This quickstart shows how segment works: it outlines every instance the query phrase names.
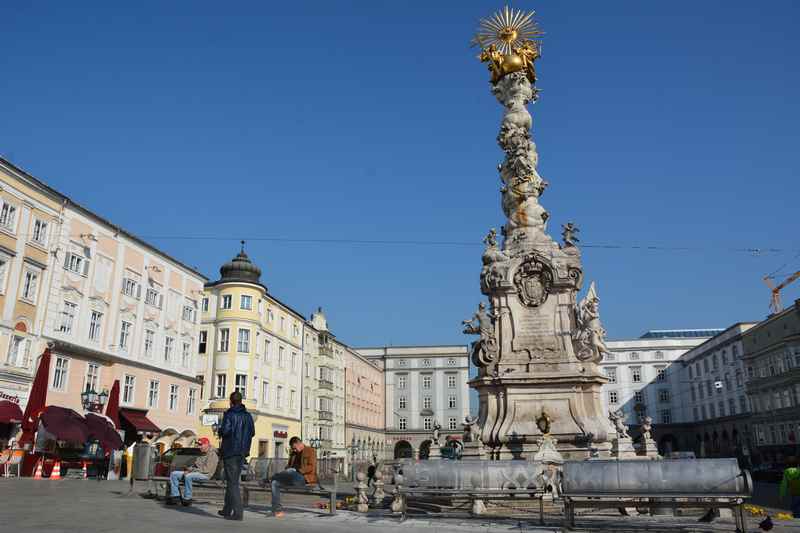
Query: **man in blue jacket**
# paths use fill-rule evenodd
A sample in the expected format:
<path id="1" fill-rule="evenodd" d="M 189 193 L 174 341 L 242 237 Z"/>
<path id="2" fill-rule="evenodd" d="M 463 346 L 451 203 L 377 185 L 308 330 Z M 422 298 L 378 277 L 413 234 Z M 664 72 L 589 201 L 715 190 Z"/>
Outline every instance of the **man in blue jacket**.
<path id="1" fill-rule="evenodd" d="M 251 440 L 254 435 L 254 423 L 253 418 L 242 403 L 242 396 L 240 392 L 236 391 L 230 395 L 230 408 L 225 412 L 222 423 L 219 429 L 219 434 L 222 439 L 221 454 L 223 461 L 226 486 L 224 508 L 217 513 L 229 520 L 243 520 L 243 510 L 239 485 L 243 461 L 250 453 Z"/>

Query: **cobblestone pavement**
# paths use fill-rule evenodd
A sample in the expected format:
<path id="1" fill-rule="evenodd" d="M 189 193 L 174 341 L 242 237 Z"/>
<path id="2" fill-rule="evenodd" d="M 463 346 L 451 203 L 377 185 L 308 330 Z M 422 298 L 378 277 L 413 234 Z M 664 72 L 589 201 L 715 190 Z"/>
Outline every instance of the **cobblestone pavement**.
<path id="1" fill-rule="evenodd" d="M 99 482 L 92 480 L 62 480 L 0 479 L 0 531 L 29 532 L 133 533 L 165 531 L 185 531 L 193 533 L 217 532 L 221 529 L 248 532 L 290 532 L 323 530 L 327 533 L 352 533 L 369 530 L 390 533 L 422 530 L 446 533 L 477 533 L 515 531 L 560 532 L 558 517 L 549 517 L 547 527 L 538 526 L 536 519 L 488 519 L 415 517 L 400 523 L 397 519 L 376 511 L 365 515 L 344 511 L 332 516 L 311 509 L 308 498 L 301 507 L 288 502 L 286 519 L 272 519 L 267 505 L 259 504 L 245 511 L 245 522 L 226 522 L 216 515 L 217 504 L 197 504 L 187 508 L 166 506 L 161 502 L 143 498 L 136 494 L 127 495 L 128 485 L 123 482 Z M 729 520 L 719 520 L 711 524 L 699 524 L 692 518 L 656 517 L 621 517 L 612 513 L 600 515 L 579 516 L 577 520 L 578 532 L 610 531 L 616 533 L 639 532 L 732 532 L 734 524 Z M 774 531 L 800 533 L 800 520 L 789 522 L 776 521 Z M 749 518 L 748 531 L 757 531 L 757 519 Z"/>

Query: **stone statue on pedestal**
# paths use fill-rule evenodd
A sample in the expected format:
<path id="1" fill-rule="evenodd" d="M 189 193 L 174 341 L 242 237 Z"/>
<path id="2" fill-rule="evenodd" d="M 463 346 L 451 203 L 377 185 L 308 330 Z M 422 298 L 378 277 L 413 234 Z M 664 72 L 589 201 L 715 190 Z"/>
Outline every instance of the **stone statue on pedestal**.
<path id="1" fill-rule="evenodd" d="M 575 349 L 578 359 L 586 361 L 601 362 L 604 355 L 610 352 L 604 341 L 606 333 L 600 321 L 599 308 L 599 301 L 593 281 L 586 295 L 577 308 L 576 321 L 578 326 L 573 335 L 576 345 Z"/>
<path id="2" fill-rule="evenodd" d="M 613 424 L 619 438 L 628 438 L 630 437 L 627 426 L 624 422 L 625 416 L 622 411 L 617 410 L 609 413 L 609 418 Z"/>
<path id="3" fill-rule="evenodd" d="M 471 356 L 473 364 L 477 366 L 485 366 L 493 361 L 497 350 L 497 343 L 494 331 L 494 324 L 493 317 L 486 310 L 486 306 L 484 302 L 479 302 L 478 311 L 474 314 L 472 319 L 461 321 L 464 326 L 464 334 L 475 334 L 480 335 L 480 339 L 472 343 Z"/>
<path id="4" fill-rule="evenodd" d="M 480 429 L 477 424 L 478 418 L 476 417 L 466 416 L 463 424 L 464 430 L 463 439 L 464 443 L 477 442 L 480 440 Z"/>

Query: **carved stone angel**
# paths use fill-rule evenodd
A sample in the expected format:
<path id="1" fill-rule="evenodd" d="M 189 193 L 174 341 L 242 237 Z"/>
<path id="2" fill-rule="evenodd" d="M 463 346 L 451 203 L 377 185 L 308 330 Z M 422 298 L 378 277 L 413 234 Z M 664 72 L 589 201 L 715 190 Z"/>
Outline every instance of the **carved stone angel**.
<path id="1" fill-rule="evenodd" d="M 644 416 L 641 422 L 641 430 L 643 439 L 648 440 L 652 439 L 652 417 L 648 416 Z"/>
<path id="2" fill-rule="evenodd" d="M 436 419 L 433 423 L 432 440 L 432 446 L 440 446 L 440 436 L 441 426 Z"/>
<path id="3" fill-rule="evenodd" d="M 480 429 L 477 424 L 478 420 L 478 417 L 474 417 L 466 416 L 463 425 L 464 429 L 463 440 L 465 442 L 479 442 L 481 435 Z"/>
<path id="4" fill-rule="evenodd" d="M 481 302 L 478 307 L 478 311 L 474 314 L 472 319 L 461 321 L 464 326 L 463 334 L 476 334 L 480 335 L 480 339 L 472 343 L 472 361 L 476 366 L 481 367 L 486 366 L 493 361 L 497 350 L 497 341 L 494 332 L 494 327 L 493 316 L 487 312 L 485 303 Z"/>
<path id="5" fill-rule="evenodd" d="M 579 304 L 576 311 L 577 328 L 573 334 L 574 345 L 577 358 L 582 361 L 590 361 L 598 363 L 602 360 L 604 354 L 609 354 L 610 350 L 605 344 L 606 331 L 602 326 L 599 313 L 599 299 L 593 281 L 586 295 Z"/>
<path id="6" fill-rule="evenodd" d="M 619 410 L 615 411 L 611 411 L 609 414 L 609 418 L 614 425 L 618 438 L 629 438 L 628 429 L 624 422 L 625 416 L 623 412 Z"/>

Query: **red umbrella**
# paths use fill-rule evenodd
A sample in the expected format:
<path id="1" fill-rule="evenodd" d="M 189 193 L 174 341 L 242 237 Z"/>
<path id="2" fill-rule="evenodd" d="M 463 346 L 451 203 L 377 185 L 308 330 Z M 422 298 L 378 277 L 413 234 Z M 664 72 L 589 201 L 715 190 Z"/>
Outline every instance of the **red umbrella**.
<path id="1" fill-rule="evenodd" d="M 51 405 L 45 408 L 41 414 L 40 420 L 46 432 L 54 436 L 58 440 L 82 445 L 88 440 L 89 430 L 85 419 L 81 415 L 70 409 Z"/>
<path id="2" fill-rule="evenodd" d="M 106 408 L 106 416 L 112 420 L 116 429 L 120 429 L 119 412 L 120 385 L 119 380 L 115 380 L 111 390 L 108 402 Z"/>
<path id="3" fill-rule="evenodd" d="M 44 408 L 46 404 L 47 393 L 51 355 L 50 349 L 46 348 L 41 356 L 39 364 L 30 392 L 26 407 L 22 419 L 22 424 L 23 434 L 20 439 L 20 443 L 32 442 L 34 434 L 37 428 L 38 416 Z"/>
<path id="4" fill-rule="evenodd" d="M 86 413 L 85 419 L 89 432 L 89 440 L 98 440 L 105 451 L 117 450 L 123 447 L 123 441 L 113 426 L 113 423 L 105 416 L 94 413 Z"/>
<path id="5" fill-rule="evenodd" d="M 22 412 L 18 404 L 7 400 L 0 401 L 0 423 L 16 423 L 22 421 Z"/>

